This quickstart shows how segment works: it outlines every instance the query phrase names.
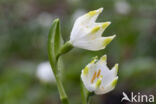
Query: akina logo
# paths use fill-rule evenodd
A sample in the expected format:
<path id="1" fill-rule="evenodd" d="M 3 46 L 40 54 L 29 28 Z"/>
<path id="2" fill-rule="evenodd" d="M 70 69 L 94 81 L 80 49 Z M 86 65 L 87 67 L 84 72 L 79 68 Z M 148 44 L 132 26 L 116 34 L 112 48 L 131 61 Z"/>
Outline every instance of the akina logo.
<path id="1" fill-rule="evenodd" d="M 123 99 L 122 97 L 121 102 L 125 100 L 125 101 L 134 102 L 150 102 L 148 103 L 153 102 L 154 102 L 154 95 L 150 94 L 152 95 L 145 95 L 144 93 L 144 95 L 139 92 L 136 94 L 135 95 L 132 91 L 129 98 L 128 96 L 125 92 L 121 93 L 123 94 Z"/>

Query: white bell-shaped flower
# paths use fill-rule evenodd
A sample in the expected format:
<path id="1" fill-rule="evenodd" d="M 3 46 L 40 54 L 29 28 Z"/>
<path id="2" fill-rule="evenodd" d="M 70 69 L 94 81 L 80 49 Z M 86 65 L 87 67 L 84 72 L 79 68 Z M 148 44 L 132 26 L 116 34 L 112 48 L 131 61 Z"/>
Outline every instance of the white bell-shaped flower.
<path id="1" fill-rule="evenodd" d="M 52 83 L 50 82 L 55 83 L 55 78 L 52 70 L 49 62 L 44 62 L 40 63 L 37 67 L 37 70 L 36 75 L 39 80 L 44 83 Z"/>
<path id="2" fill-rule="evenodd" d="M 84 16 L 81 16 L 77 19 L 76 20 L 74 24 L 73 28 L 71 32 L 70 41 L 71 44 L 75 47 L 81 48 L 94 51 L 100 50 L 105 48 L 107 44 L 109 44 L 115 36 L 116 35 L 106 37 L 102 37 L 102 34 L 106 28 L 110 25 L 111 22 L 104 22 L 96 23 L 96 20 L 100 13 L 102 12 L 103 8 L 100 8 L 100 9 L 88 12 L 89 13 L 82 15 Z"/>
<path id="3" fill-rule="evenodd" d="M 107 61 L 106 63 L 107 57 L 105 54 L 104 56 L 102 56 L 98 61 L 97 58 L 95 58 L 82 70 L 81 74 L 81 78 L 83 82 L 83 83 L 88 90 L 89 91 L 99 95 L 100 94 L 104 94 L 114 89 L 116 85 L 118 78 L 117 74 L 118 72 L 118 64 L 115 64 L 113 68 L 110 70 L 107 66 Z"/>

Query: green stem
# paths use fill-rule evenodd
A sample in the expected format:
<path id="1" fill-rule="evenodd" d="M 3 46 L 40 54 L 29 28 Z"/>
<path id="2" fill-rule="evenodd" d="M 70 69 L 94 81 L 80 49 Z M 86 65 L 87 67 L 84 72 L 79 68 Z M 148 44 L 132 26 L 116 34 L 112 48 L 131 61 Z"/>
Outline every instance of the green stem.
<path id="1" fill-rule="evenodd" d="M 82 104 L 87 104 L 88 102 L 88 92 L 84 86 L 82 80 L 80 78 L 81 91 Z"/>
<path id="2" fill-rule="evenodd" d="M 68 98 L 65 91 L 62 83 L 59 77 L 59 73 L 57 72 L 54 73 L 55 75 L 57 85 L 60 95 L 60 97 L 62 104 L 69 104 L 68 99 Z M 55 67 L 56 65 L 58 69 L 58 65 L 56 64 L 58 64 L 58 60 L 61 55 L 66 53 L 72 49 L 73 47 L 71 43 L 70 42 L 66 42 L 62 47 L 56 57 L 56 62 Z"/>
<path id="3" fill-rule="evenodd" d="M 60 97 L 62 104 L 69 104 L 68 99 L 68 98 L 65 91 L 62 83 L 59 77 L 60 76 L 56 74 L 55 79 L 56 77 L 57 86 L 59 91 Z"/>
<path id="4" fill-rule="evenodd" d="M 62 103 L 63 104 L 69 104 L 67 95 L 65 91 L 61 80 L 60 79 L 59 74 L 56 70 L 57 66 L 57 62 L 55 65 L 55 68 L 53 70 L 56 81 L 57 87 L 60 95 L 60 99 Z M 50 61 L 51 67 L 52 65 Z"/>
<path id="5" fill-rule="evenodd" d="M 49 42 L 48 44 L 48 52 L 50 64 L 52 68 L 53 73 L 54 71 L 54 77 L 55 75 L 56 82 L 60 96 L 60 101 L 61 99 L 62 104 L 69 104 L 67 95 L 65 91 L 61 80 L 59 76 L 58 65 L 58 61 L 55 60 L 55 62 L 52 57 L 53 57 L 52 52 L 52 48 Z M 56 64 L 53 64 L 53 60 L 55 63 Z"/>
<path id="6" fill-rule="evenodd" d="M 60 99 L 62 103 L 63 104 L 69 104 L 67 95 L 65 91 L 61 80 L 60 79 L 59 74 L 56 70 L 57 66 L 57 62 L 55 65 L 55 68 L 53 70 L 56 81 L 57 87 L 60 95 Z M 51 63 L 51 62 L 50 61 L 50 63 Z M 52 64 L 51 65 L 52 67 Z"/>
<path id="7" fill-rule="evenodd" d="M 89 104 L 89 101 L 91 96 L 95 95 L 94 92 L 89 92 L 85 87 L 83 84 L 82 80 L 80 78 L 81 88 L 81 94 L 82 100 L 82 104 Z"/>
<path id="8" fill-rule="evenodd" d="M 89 92 L 87 98 L 87 104 L 89 104 L 89 103 L 91 99 L 91 97 L 95 95 L 94 92 Z"/>
<path id="9" fill-rule="evenodd" d="M 61 48 L 59 52 L 56 57 L 56 60 L 58 60 L 59 56 L 60 56 L 70 51 L 73 47 L 72 43 L 69 41 L 65 43 Z"/>

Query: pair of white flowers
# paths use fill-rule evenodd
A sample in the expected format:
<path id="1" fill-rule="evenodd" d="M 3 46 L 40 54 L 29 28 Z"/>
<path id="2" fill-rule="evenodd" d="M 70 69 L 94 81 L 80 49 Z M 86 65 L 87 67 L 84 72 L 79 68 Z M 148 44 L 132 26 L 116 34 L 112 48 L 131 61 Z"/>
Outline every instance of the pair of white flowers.
<path id="1" fill-rule="evenodd" d="M 88 12 L 88 13 L 82 16 L 81 16 L 77 19 L 76 20 L 72 30 L 69 43 L 73 44 L 72 45 L 72 46 L 89 50 L 95 51 L 103 49 L 112 41 L 115 36 L 115 35 L 107 37 L 102 37 L 102 34 L 106 28 L 110 25 L 111 22 L 104 22 L 96 23 L 96 20 L 100 13 L 102 12 L 103 8 L 100 8 L 100 9 Z M 106 54 L 99 59 L 99 60 L 96 58 L 91 61 L 82 71 L 81 74 L 81 78 L 85 86 L 90 92 L 94 92 L 96 94 L 104 94 L 114 89 L 118 79 L 117 73 L 118 71 L 118 64 L 114 64 L 116 65 L 110 70 L 107 66 L 107 61 L 106 63 L 107 58 Z"/>

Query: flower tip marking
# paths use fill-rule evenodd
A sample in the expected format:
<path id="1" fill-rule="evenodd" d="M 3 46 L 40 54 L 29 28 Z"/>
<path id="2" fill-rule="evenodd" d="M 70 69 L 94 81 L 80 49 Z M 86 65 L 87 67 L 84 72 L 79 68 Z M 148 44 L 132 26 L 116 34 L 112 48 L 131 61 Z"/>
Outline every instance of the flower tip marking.
<path id="1" fill-rule="evenodd" d="M 114 79 L 111 84 L 114 88 L 115 87 L 117 83 L 118 79 L 118 77 Z"/>
<path id="2" fill-rule="evenodd" d="M 106 39 L 104 39 L 103 47 L 104 46 L 105 46 L 109 44 L 116 36 L 117 35 L 112 35 L 114 36 L 106 37 Z"/>
<path id="3" fill-rule="evenodd" d="M 87 13 L 91 16 L 95 16 L 93 15 L 100 14 L 103 10 L 103 8 L 99 8 L 98 10 L 94 10 Z"/>
<path id="4" fill-rule="evenodd" d="M 117 73 L 118 71 L 118 64 L 114 64 L 116 65 L 114 66 L 116 70 Z"/>
<path id="5" fill-rule="evenodd" d="M 91 31 L 91 33 L 96 33 L 100 28 L 100 26 L 98 26 L 94 27 Z"/>
<path id="6" fill-rule="evenodd" d="M 103 61 L 106 61 L 107 59 L 107 55 L 105 55 L 101 57 L 102 62 Z"/>
<path id="7" fill-rule="evenodd" d="M 88 12 L 88 14 L 91 16 L 93 16 L 98 12 L 96 10 L 92 11 Z"/>
<path id="8" fill-rule="evenodd" d="M 84 75 L 87 75 L 88 74 L 89 68 L 86 66 L 83 71 Z"/>
<path id="9" fill-rule="evenodd" d="M 98 57 L 96 55 L 90 63 L 91 64 L 95 63 Z"/>
<path id="10" fill-rule="evenodd" d="M 105 29 L 112 23 L 110 22 L 105 22 L 102 24 L 102 28 Z"/>

